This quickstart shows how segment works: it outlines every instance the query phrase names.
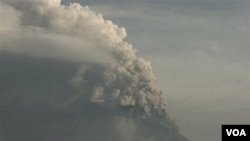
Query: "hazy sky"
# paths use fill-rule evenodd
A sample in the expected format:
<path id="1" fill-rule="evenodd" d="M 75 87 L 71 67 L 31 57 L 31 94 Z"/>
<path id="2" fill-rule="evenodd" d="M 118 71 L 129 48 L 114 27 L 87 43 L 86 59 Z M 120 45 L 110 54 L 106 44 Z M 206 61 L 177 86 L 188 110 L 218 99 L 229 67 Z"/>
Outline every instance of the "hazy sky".
<path id="1" fill-rule="evenodd" d="M 123 0 L 62 0 L 63 4 L 78 2 L 84 5 L 88 5 L 90 9 L 76 5 L 64 6 L 59 4 L 61 0 L 0 0 L 0 17 L 0 71 L 1 121 L 8 119 L 3 123 L 10 126 L 0 128 L 13 141 L 27 138 L 31 141 L 38 137 L 41 141 L 56 140 L 95 140 L 106 139 L 131 141 L 138 140 L 156 140 L 170 138 L 184 140 L 166 113 L 164 97 L 167 96 L 167 109 L 170 116 L 176 121 L 181 133 L 192 141 L 221 141 L 221 124 L 250 124 L 250 94 L 250 55 L 249 41 L 250 33 L 249 0 Z M 132 48 L 138 50 L 138 55 L 143 57 L 150 61 L 159 86 L 164 91 L 164 96 L 154 83 L 154 77 L 149 62 L 137 56 Z M 3 118 L 4 108 L 10 113 L 8 118 Z M 4 138 L 4 133 L 0 132 L 0 139 Z M 96 15 L 94 11 L 104 16 Z M 24 126 L 28 127 L 21 131 Z"/>
<path id="2" fill-rule="evenodd" d="M 250 99 L 249 93 L 250 89 L 250 55 L 250 44 L 249 40 L 250 34 L 249 0 L 156 0 L 152 1 L 148 0 L 78 0 L 83 4 L 89 5 L 91 9 L 103 13 L 104 17 L 110 19 L 115 23 L 126 28 L 128 35 L 126 39 L 129 42 L 138 50 L 138 54 L 150 60 L 154 71 L 158 79 L 158 83 L 163 89 L 168 98 L 168 108 L 172 116 L 180 126 L 181 132 L 193 141 L 220 141 L 220 130 L 221 124 L 250 124 L 250 109 L 249 105 Z M 68 2 L 69 0 L 63 0 Z"/>

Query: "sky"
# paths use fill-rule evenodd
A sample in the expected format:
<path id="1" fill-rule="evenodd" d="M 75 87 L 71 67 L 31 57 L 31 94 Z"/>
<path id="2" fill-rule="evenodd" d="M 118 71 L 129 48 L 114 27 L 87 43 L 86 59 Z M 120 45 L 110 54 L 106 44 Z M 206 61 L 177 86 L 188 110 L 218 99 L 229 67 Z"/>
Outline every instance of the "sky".
<path id="1" fill-rule="evenodd" d="M 66 9 L 73 12 L 63 13 L 62 10 L 50 11 L 43 7 L 58 6 L 58 0 L 40 0 L 46 3 L 35 4 L 33 9 L 26 5 L 15 4 L 16 0 L 0 0 L 0 5 L 2 1 L 22 12 L 18 12 L 8 7 L 0 7 L 6 15 L 0 15 L 2 20 L 0 30 L 1 41 L 0 50 L 1 65 L 0 74 L 2 78 L 0 82 L 4 87 L 0 87 L 1 91 L 15 97 L 17 92 L 31 98 L 34 103 L 28 103 L 26 97 L 19 100 L 7 97 L 7 103 L 10 101 L 21 107 L 17 110 L 15 106 L 9 107 L 9 111 L 20 111 L 23 107 L 24 116 L 19 112 L 14 112 L 16 117 L 20 117 L 20 121 L 31 122 L 36 121 L 36 115 L 42 113 L 50 107 L 56 111 L 51 117 L 38 117 L 39 121 L 44 118 L 52 119 L 63 113 L 57 109 L 66 109 L 66 119 L 61 119 L 69 129 L 76 133 L 75 140 L 82 138 L 80 131 L 90 133 L 89 138 L 96 138 L 92 134 L 96 127 L 109 127 L 111 132 L 107 134 L 112 136 L 112 131 L 120 131 L 112 139 L 121 139 L 120 134 L 125 137 L 132 136 L 134 132 L 143 136 L 143 132 L 133 131 L 137 128 L 151 127 L 147 124 L 141 126 L 137 126 L 143 119 L 132 120 L 113 109 L 112 97 L 118 98 L 120 107 L 135 107 L 130 110 L 136 110 L 136 102 L 142 100 L 140 98 L 125 94 L 119 99 L 119 93 L 133 92 L 137 93 L 137 90 L 130 90 L 140 81 L 147 81 L 147 87 L 161 94 L 157 87 L 151 85 L 155 75 L 157 84 L 166 98 L 167 108 L 169 116 L 174 119 L 181 133 L 191 141 L 221 141 L 221 124 L 250 124 L 249 94 L 250 88 L 249 38 L 249 12 L 250 1 L 246 0 L 141 0 L 62 0 L 62 4 L 67 5 L 72 2 L 77 2 L 90 8 L 81 9 L 77 6 Z M 78 117 L 71 116 L 82 110 L 90 116 L 96 117 L 95 113 L 90 111 L 86 108 L 80 109 L 79 106 L 87 107 L 80 102 L 85 91 L 90 92 L 86 99 L 100 106 L 86 105 L 97 111 L 106 111 L 107 115 L 100 112 L 96 115 L 104 118 L 95 118 L 91 121 L 101 121 L 91 126 L 89 131 L 80 125 L 90 122 L 87 120 L 79 121 Z M 148 107 L 166 104 L 159 96 L 148 98 L 148 104 L 142 105 L 145 113 L 155 111 Z M 30 112 L 28 107 L 36 102 L 44 103 L 48 97 L 52 97 L 48 103 L 34 106 L 40 109 L 30 116 L 35 116 L 27 121 Z M 19 132 L 11 128 L 16 124 L 24 125 L 18 122 L 13 124 L 15 118 L 7 120 L 9 133 Z M 107 87 L 116 87 L 113 91 L 115 97 L 106 96 Z M 63 126 L 54 123 L 46 135 Z M 82 9 L 87 17 L 77 19 Z M 34 132 L 31 125 L 23 134 Z M 106 65 L 111 62 L 116 65 L 107 70 Z M 124 86 L 133 87 L 123 92 L 120 88 Z M 124 50 L 118 50 L 113 46 L 126 46 Z M 71 132 L 63 128 L 57 134 Z M 117 87 L 113 82 L 119 77 L 121 77 Z M 130 68 L 131 64 L 134 68 L 127 73 L 124 69 Z M 47 140 L 60 139 L 51 135 Z M 42 125 L 38 125 L 40 133 L 44 128 Z M 9 56 L 4 52 L 11 52 L 14 56 Z M 68 123 L 68 119 L 75 119 L 73 123 Z M 104 22 L 102 17 L 113 22 Z M 30 93 L 36 92 L 37 96 L 33 97 Z M 157 107 L 158 112 L 166 108 Z M 125 63 L 121 66 L 117 60 Z M 116 117 L 115 120 L 109 120 L 110 117 Z M 151 129 L 160 129 L 157 125 Z M 143 140 L 140 135 L 134 137 Z M 102 15 L 95 15 L 92 10 Z M 125 141 L 134 140 L 126 137 Z M 21 134 L 16 137 L 25 138 Z M 145 60 L 136 56 L 137 55 L 147 59 Z M 136 55 L 133 49 L 138 50 Z M 136 74 L 133 78 L 130 73 Z M 13 137 L 11 141 L 18 140 Z M 77 93 L 74 96 L 68 94 Z M 154 132 L 148 129 L 148 133 Z M 103 73 L 104 77 L 98 76 Z M 97 131 L 106 130 L 101 128 Z M 75 110 L 70 110 L 73 106 Z M 21 50 L 18 46 L 22 46 Z"/>
<path id="2" fill-rule="evenodd" d="M 181 132 L 192 141 L 218 141 L 221 139 L 220 132 L 221 124 L 250 124 L 250 109 L 248 105 L 250 99 L 249 95 L 250 87 L 250 60 L 249 56 L 250 50 L 249 46 L 250 28 L 249 12 L 250 1 L 246 0 L 159 0 L 152 1 L 148 0 L 129 0 L 125 1 L 117 0 L 78 0 L 78 2 L 89 5 L 90 8 L 103 14 L 105 18 L 111 19 L 113 22 L 126 28 L 128 35 L 125 40 L 133 44 L 133 47 L 138 50 L 138 54 L 144 57 L 150 61 L 158 83 L 164 91 L 167 96 L 168 108 L 172 116 L 180 127 Z"/>

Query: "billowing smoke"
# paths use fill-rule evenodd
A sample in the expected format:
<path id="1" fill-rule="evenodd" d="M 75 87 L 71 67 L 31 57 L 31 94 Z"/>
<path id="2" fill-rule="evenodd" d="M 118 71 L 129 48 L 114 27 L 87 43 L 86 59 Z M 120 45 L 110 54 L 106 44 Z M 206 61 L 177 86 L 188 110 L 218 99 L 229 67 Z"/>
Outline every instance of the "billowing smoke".
<path id="1" fill-rule="evenodd" d="M 59 0 L 0 0 L 0 92 L 1 96 L 0 105 L 1 132 L 0 139 L 4 141 L 19 141 L 23 140 L 30 141 L 119 141 L 187 141 L 187 139 L 180 134 L 177 127 L 168 115 L 166 108 L 166 100 L 162 92 L 155 84 L 155 78 L 149 62 L 143 58 L 136 56 L 136 52 L 129 43 L 122 41 L 126 36 L 126 32 L 124 28 L 119 27 L 108 20 L 104 20 L 102 16 L 92 11 L 86 6 L 84 7 L 77 3 L 73 3 L 69 5 L 62 5 Z"/>

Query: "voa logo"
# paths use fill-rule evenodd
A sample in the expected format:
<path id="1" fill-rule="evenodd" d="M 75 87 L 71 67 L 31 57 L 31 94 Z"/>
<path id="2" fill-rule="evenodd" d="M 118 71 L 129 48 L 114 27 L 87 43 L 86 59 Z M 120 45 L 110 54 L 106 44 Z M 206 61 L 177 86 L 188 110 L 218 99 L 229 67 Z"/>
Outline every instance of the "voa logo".
<path id="1" fill-rule="evenodd" d="M 238 130 L 240 129 L 226 129 L 226 132 L 228 136 L 232 136 L 230 135 L 235 136 L 246 136 L 246 133 L 244 129 Z"/>

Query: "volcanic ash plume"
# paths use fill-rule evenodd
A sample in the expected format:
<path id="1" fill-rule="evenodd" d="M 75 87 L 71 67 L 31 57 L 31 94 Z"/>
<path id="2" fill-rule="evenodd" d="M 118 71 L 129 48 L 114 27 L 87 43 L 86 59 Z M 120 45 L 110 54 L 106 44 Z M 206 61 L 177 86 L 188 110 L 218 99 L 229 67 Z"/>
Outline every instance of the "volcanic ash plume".
<path id="1" fill-rule="evenodd" d="M 50 141 L 54 140 L 69 141 L 141 141 L 189 141 L 179 133 L 178 129 L 172 120 L 168 116 L 166 108 L 166 100 L 162 92 L 155 84 L 155 78 L 150 63 L 143 58 L 136 56 L 136 52 L 129 43 L 122 41 L 126 36 L 126 32 L 124 28 L 119 27 L 108 20 L 104 20 L 102 16 L 92 11 L 86 6 L 84 7 L 77 3 L 73 3 L 68 5 L 62 5 L 60 0 L 0 0 L 0 59 L 1 69 L 0 74 L 1 84 L 0 88 L 1 98 L 0 103 L 7 116 L 1 116 L 2 126 L 0 139 L 8 141 L 18 141 L 22 140 L 31 141 Z"/>

